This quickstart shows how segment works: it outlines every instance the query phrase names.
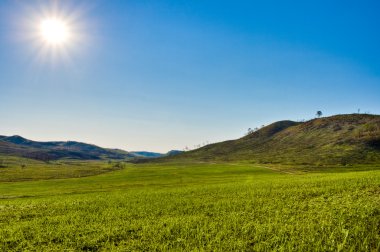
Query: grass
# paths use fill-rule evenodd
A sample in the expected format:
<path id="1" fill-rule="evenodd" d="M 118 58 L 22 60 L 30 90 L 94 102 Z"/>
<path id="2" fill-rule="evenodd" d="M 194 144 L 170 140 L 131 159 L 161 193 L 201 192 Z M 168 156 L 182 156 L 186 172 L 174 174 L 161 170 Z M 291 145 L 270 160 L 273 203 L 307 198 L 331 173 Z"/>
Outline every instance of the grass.
<path id="1" fill-rule="evenodd" d="M 282 168 L 278 171 L 249 164 L 173 164 L 162 164 L 126 165 L 124 169 L 88 177 L 0 183 L 0 249 L 7 251 L 34 250 L 39 251 L 110 251 L 187 251 L 191 250 L 220 251 L 380 251 L 380 170 L 376 167 L 361 166 L 359 170 L 338 168 L 325 172 L 303 170 L 297 173 L 292 168 Z"/>
<path id="2" fill-rule="evenodd" d="M 0 182 L 32 181 L 39 180 L 68 178 L 83 177 L 95 175 L 120 169 L 123 167 L 123 163 L 119 162 L 89 161 L 81 161 L 65 160 L 45 162 L 31 159 L 9 156 L 0 156 Z"/>

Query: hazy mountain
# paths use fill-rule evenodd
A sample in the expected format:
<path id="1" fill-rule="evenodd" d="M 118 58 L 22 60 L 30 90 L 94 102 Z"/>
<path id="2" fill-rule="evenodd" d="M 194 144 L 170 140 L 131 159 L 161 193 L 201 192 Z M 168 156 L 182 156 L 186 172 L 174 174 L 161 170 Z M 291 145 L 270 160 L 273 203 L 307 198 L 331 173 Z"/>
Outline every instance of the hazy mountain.
<path id="1" fill-rule="evenodd" d="M 152 152 L 144 151 L 143 151 L 131 151 L 133 152 L 129 152 L 133 154 L 137 157 L 160 157 L 165 155 L 161 153 Z"/>
<path id="2" fill-rule="evenodd" d="M 177 150 L 172 150 L 168 152 L 164 155 L 168 156 L 172 156 L 177 155 L 183 153 L 183 151 Z"/>
<path id="3" fill-rule="evenodd" d="M 133 151 L 128 153 L 135 155 L 137 159 L 138 158 L 140 157 L 143 158 L 155 158 L 159 157 L 172 156 L 177 155 L 183 152 L 184 151 L 176 150 L 172 150 L 166 153 L 146 152 L 148 151 Z"/>

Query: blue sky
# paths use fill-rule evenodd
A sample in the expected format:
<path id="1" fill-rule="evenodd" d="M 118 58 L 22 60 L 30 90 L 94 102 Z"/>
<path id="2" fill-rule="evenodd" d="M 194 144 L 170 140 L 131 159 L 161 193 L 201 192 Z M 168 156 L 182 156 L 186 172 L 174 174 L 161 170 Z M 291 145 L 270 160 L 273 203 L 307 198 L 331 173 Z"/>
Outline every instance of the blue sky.
<path id="1" fill-rule="evenodd" d="M 317 109 L 328 115 L 356 112 L 360 108 L 361 112 L 380 113 L 380 28 L 380 1 L 168 1 L 115 1 L 61 1 L 51 5 L 52 1 L 16 1 L 6 0 L 0 3 L 0 135 L 20 135 L 36 140 L 74 140 L 92 143 L 102 146 L 134 150 L 166 151 L 199 144 L 237 138 L 243 135 L 247 129 L 285 119 L 296 120 L 313 118 Z M 39 19 L 57 11 L 71 22 L 74 38 L 59 54 L 42 48 L 37 40 L 31 38 L 36 31 Z"/>

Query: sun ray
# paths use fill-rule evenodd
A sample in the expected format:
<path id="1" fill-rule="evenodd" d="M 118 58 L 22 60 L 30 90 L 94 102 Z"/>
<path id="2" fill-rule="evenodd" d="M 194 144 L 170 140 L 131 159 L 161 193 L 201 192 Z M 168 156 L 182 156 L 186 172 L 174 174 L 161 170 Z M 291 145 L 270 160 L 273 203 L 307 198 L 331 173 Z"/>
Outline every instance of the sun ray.
<path id="1" fill-rule="evenodd" d="M 49 1 L 49 4 L 34 4 L 26 1 L 19 3 L 20 11 L 21 15 L 10 15 L 14 29 L 11 39 L 18 43 L 25 44 L 24 48 L 28 54 L 27 60 L 32 68 L 48 66 L 55 67 L 73 67 L 78 58 L 87 53 L 92 44 L 94 38 L 91 34 L 93 30 L 89 28 L 92 21 L 86 18 L 88 13 L 95 5 L 89 2 L 83 3 L 65 1 Z"/>

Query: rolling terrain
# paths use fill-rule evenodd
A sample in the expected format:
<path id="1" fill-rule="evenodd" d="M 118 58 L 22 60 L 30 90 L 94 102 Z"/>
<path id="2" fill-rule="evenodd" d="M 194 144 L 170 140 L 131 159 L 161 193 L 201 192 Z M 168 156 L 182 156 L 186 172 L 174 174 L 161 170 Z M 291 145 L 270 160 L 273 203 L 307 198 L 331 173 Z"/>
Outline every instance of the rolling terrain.
<path id="1" fill-rule="evenodd" d="M 245 162 L 267 164 L 312 165 L 339 165 L 366 164 L 380 164 L 380 115 L 356 114 L 347 114 L 315 119 L 305 122 L 279 121 L 262 128 L 239 139 L 227 141 L 210 145 L 172 157 L 161 158 L 152 161 L 168 162 L 166 161 L 190 161 L 227 162 Z"/>
<path id="2" fill-rule="evenodd" d="M 96 156 L 108 155 L 100 147 L 74 142 L 35 142 L 19 137 L 0 137 L 1 157 L 6 157 L 7 165 L 0 164 L 0 249 L 7 251 L 176 251 L 380 251 L 380 212 L 379 189 L 380 182 L 379 141 L 379 116 L 367 115 L 340 115 L 332 117 L 316 119 L 304 123 L 288 121 L 276 122 L 237 140 L 210 145 L 193 151 L 163 158 L 139 159 L 148 163 L 134 164 L 118 160 L 73 160 L 69 157 L 47 162 L 22 157 L 32 151 L 49 152 L 63 149 Z M 301 168 L 296 165 L 274 167 L 263 163 L 288 164 L 318 163 L 327 165 Z M 343 157 L 349 161 L 350 166 L 342 166 Z"/>
<path id="3" fill-rule="evenodd" d="M 54 179 L 17 182 L 0 182 L 0 248 L 5 251 L 199 251 L 380 251 L 380 204 L 379 197 L 380 172 L 379 167 L 364 167 L 350 171 L 344 168 L 332 168 L 327 170 L 293 174 L 279 172 L 250 164 L 150 164 L 127 164 L 123 169 L 94 176 L 65 179 Z M 10 180 L 15 177 L 9 173 L 1 176 Z M 61 168 L 71 170 L 71 166 Z"/>
<path id="4" fill-rule="evenodd" d="M 135 156 L 123 150 L 102 148 L 95 145 L 72 141 L 39 142 L 26 139 L 20 136 L 0 136 L 0 154 L 5 155 L 15 156 L 45 161 L 64 159 L 96 160 L 105 159 L 124 159 L 133 157 Z"/>
<path id="5" fill-rule="evenodd" d="M 137 152 L 129 152 L 118 149 L 103 148 L 95 145 L 73 141 L 59 141 L 41 142 L 29 140 L 20 136 L 14 135 L 16 136 L 0 136 L 0 156 L 13 156 L 37 160 L 44 161 L 48 161 L 64 159 L 85 160 L 127 160 L 135 158 L 149 158 L 174 155 L 180 153 L 179 151 L 171 151 L 165 154 L 143 151 Z"/>

